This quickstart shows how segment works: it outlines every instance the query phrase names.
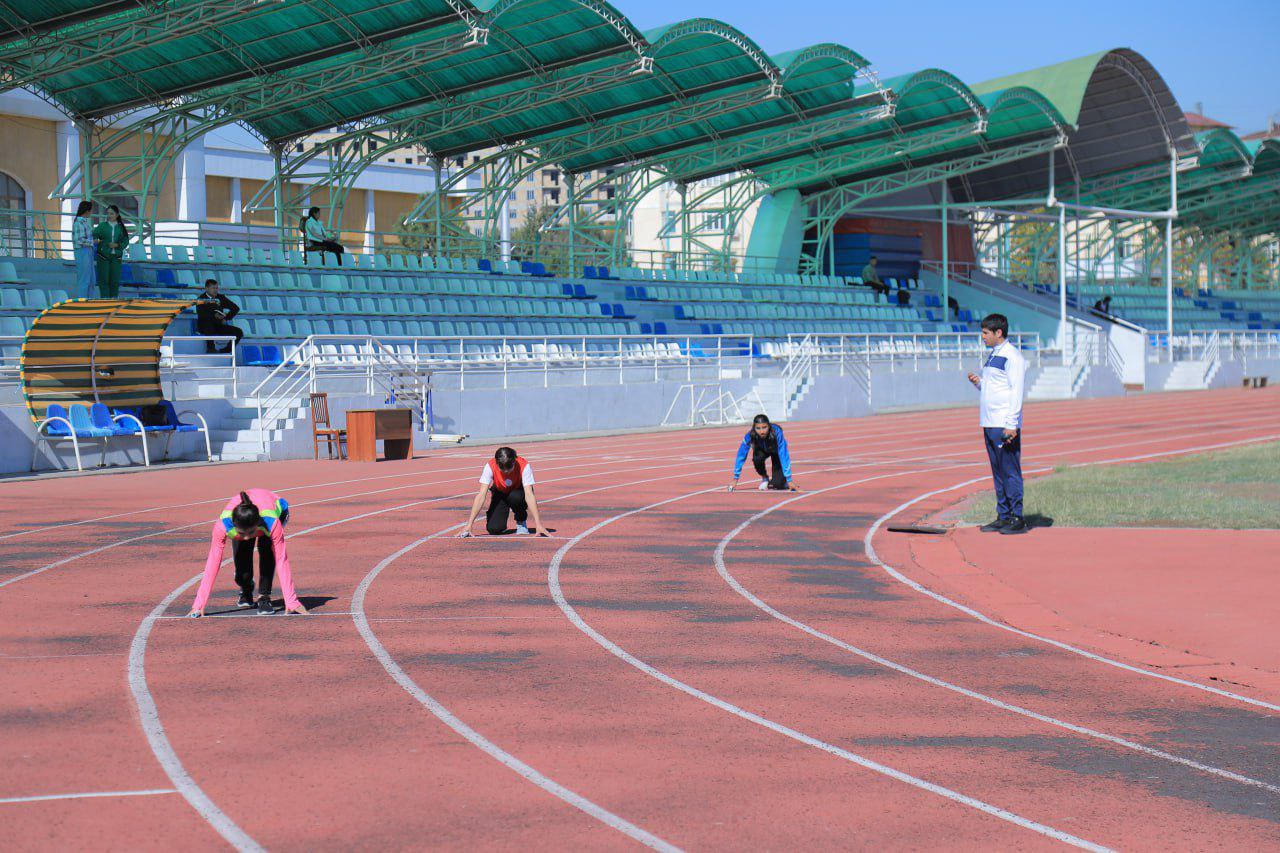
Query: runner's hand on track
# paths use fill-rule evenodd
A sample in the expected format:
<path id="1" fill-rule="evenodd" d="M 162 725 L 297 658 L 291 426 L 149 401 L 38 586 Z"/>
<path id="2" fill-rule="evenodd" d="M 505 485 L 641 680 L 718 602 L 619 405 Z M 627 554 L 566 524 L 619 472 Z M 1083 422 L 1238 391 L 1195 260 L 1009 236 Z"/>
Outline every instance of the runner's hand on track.
<path id="1" fill-rule="evenodd" d="M 204 616 L 204 609 L 194 609 L 188 614 L 190 618 L 199 618 Z"/>
<path id="2" fill-rule="evenodd" d="M 734 480 L 728 487 L 727 492 L 732 493 L 738 484 L 738 480 Z"/>
<path id="3" fill-rule="evenodd" d="M 536 529 L 536 533 L 538 536 L 546 538 L 551 536 L 550 532 L 544 527 L 539 527 Z"/>
<path id="4" fill-rule="evenodd" d="M 469 529 L 464 529 L 457 534 L 457 538 L 463 539 L 464 538 L 469 538 L 473 535 Z"/>
<path id="5" fill-rule="evenodd" d="M 308 611 L 306 607 L 300 603 L 296 608 L 290 609 L 286 608 L 286 614 L 308 615 Z"/>
<path id="6" fill-rule="evenodd" d="M 800 491 L 794 482 L 795 481 L 788 481 L 788 490 L 791 491 L 796 492 Z"/>

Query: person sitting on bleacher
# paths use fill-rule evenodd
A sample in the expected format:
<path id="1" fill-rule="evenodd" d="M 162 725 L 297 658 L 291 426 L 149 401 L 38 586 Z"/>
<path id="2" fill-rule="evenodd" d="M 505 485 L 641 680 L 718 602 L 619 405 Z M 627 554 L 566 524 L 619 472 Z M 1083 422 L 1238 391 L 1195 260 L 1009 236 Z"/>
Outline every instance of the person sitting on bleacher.
<path id="1" fill-rule="evenodd" d="M 885 295 L 887 301 L 890 289 L 887 284 L 880 280 L 877 270 L 877 256 L 872 255 L 860 274 L 864 285 L 870 286 L 875 292 Z"/>
<path id="2" fill-rule="evenodd" d="M 345 249 L 336 241 L 337 233 L 325 230 L 319 219 L 319 207 L 314 206 L 309 209 L 306 217 L 302 220 L 301 229 L 304 235 L 305 253 L 316 251 L 321 252 L 321 263 L 324 264 L 324 252 L 330 252 L 336 255 L 338 266 L 342 266 L 342 259 Z"/>
<path id="3" fill-rule="evenodd" d="M 1111 295 L 1107 295 L 1095 302 L 1093 307 L 1094 311 L 1109 316 L 1111 315 L 1110 307 L 1111 299 Z"/>
<path id="4" fill-rule="evenodd" d="M 899 285 L 899 288 L 897 292 L 897 305 L 905 307 L 910 306 L 911 296 L 905 285 Z"/>
<path id="5" fill-rule="evenodd" d="M 227 297 L 219 293 L 219 284 L 216 279 L 209 278 L 205 282 L 205 288 L 196 300 L 197 320 L 197 332 L 202 335 L 211 336 L 234 336 L 235 340 L 219 351 L 213 341 L 206 342 L 206 353 L 230 353 L 235 345 L 238 345 L 244 336 L 243 329 L 228 324 L 240 311 L 239 306 Z"/>

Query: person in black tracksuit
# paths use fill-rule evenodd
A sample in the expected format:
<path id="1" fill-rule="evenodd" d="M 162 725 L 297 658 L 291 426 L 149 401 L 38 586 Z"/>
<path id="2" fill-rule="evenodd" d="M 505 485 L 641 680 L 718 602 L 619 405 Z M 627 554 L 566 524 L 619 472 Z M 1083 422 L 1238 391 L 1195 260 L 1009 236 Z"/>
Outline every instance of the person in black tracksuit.
<path id="1" fill-rule="evenodd" d="M 793 480 L 789 450 L 785 436 L 781 427 L 771 423 L 767 415 L 761 414 L 754 418 L 752 428 L 744 437 L 739 447 L 734 467 L 734 479 L 728 490 L 732 491 L 737 487 L 746 458 L 750 453 L 755 470 L 762 477 L 759 490 L 797 490 Z M 768 469 L 766 463 L 772 463 L 772 473 Z"/>
<path id="2" fill-rule="evenodd" d="M 219 293 L 219 283 L 214 279 L 206 279 L 204 290 L 196 300 L 197 322 L 197 332 L 202 335 L 213 336 L 232 336 L 236 339 L 223 350 L 217 350 L 215 342 L 206 341 L 206 352 L 211 353 L 219 352 L 230 353 L 233 347 L 239 344 L 244 336 L 243 330 L 237 326 L 229 325 L 229 321 L 239 313 L 240 309 L 238 305 L 227 297 Z"/>

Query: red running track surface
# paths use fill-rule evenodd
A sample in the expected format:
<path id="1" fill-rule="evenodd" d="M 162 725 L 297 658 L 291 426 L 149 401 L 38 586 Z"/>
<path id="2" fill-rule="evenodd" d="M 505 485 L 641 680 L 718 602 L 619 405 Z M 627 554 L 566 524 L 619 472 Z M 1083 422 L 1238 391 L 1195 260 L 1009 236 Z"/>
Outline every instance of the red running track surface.
<path id="1" fill-rule="evenodd" d="M 1074 599 L 1054 623 L 1056 585 L 1029 584 L 1010 602 L 956 582 L 953 538 L 928 540 L 884 532 L 885 523 L 918 521 L 985 484 L 986 466 L 972 412 L 955 410 L 788 426 L 801 494 L 724 492 L 741 428 L 549 442 L 520 448 L 538 468 L 540 499 L 556 539 L 452 538 L 491 447 L 460 448 L 403 464 L 272 463 L 5 484 L 0 535 L 0 803 L 7 849 L 295 849 L 320 847 L 675 848 L 803 846 L 1181 848 L 1223 846 L 1280 849 L 1280 693 L 1271 682 L 1234 685 L 1073 629 Z M 1279 437 L 1280 394 L 1233 391 L 1029 405 L 1025 468 L 1116 463 Z M 185 618 L 218 504 L 248 485 L 273 487 L 291 500 L 289 545 L 301 596 L 315 616 Z M 1117 576 L 1107 627 L 1145 626 L 1170 596 L 1145 596 L 1132 562 L 1101 551 L 1090 558 Z M 1006 576 L 1043 558 L 1069 573 L 1058 528 L 1010 541 Z M 1231 580 L 1244 617 L 1266 612 L 1250 601 L 1249 577 L 1273 568 L 1240 565 Z M 233 606 L 235 589 L 226 567 L 210 611 Z M 1277 670 L 1276 644 L 1249 647 L 1252 664 Z M 999 560 L 1007 537 L 982 541 L 985 561 Z M 1198 620 L 1195 635 L 1225 631 L 1222 621 Z M 1168 541 L 1198 542 L 1196 531 L 1168 531 Z"/>

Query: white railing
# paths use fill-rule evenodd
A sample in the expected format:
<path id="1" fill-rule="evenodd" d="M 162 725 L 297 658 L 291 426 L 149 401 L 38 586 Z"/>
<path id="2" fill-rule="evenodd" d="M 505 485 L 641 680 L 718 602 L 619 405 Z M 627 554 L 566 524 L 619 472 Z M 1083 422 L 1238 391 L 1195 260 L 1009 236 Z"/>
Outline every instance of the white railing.
<path id="1" fill-rule="evenodd" d="M 233 397 L 238 390 L 238 354 L 235 347 L 228 353 L 209 353 L 204 351 L 207 341 L 221 347 L 235 340 L 229 336 L 167 336 L 161 339 L 159 358 L 162 383 L 169 385 L 169 400 L 183 399 L 180 390 L 184 381 L 197 380 L 228 383 Z M 20 375 L 21 351 L 25 338 L 21 336 L 0 336 L 0 382 L 17 381 Z"/>
<path id="2" fill-rule="evenodd" d="M 693 383 L 681 385 L 668 408 L 661 425 L 666 426 L 680 425 L 684 426 L 744 424 L 750 421 L 753 416 L 750 412 L 763 410 L 764 406 L 759 394 L 753 390 L 739 399 L 723 389 L 721 383 Z M 688 419 L 677 419 L 673 418 L 682 401 L 688 398 Z M 743 404 L 754 398 L 756 406 L 749 411 L 743 408 Z"/>
<path id="3" fill-rule="evenodd" d="M 913 372 L 924 368 L 963 367 L 966 362 L 984 359 L 988 350 L 975 333 L 919 333 L 915 334 L 865 333 L 849 334 L 821 333 L 809 335 L 793 335 L 778 344 L 761 343 L 762 351 L 776 357 L 789 357 L 800 350 L 800 342 L 807 340 L 813 349 L 812 357 L 815 365 L 846 365 L 851 362 L 887 365 L 891 372 L 908 369 Z M 1040 366 L 1043 353 L 1038 333 L 1012 332 L 1009 336 L 1010 341 L 1021 350 L 1032 366 Z"/>
<path id="4" fill-rule="evenodd" d="M 1149 363 L 1162 363 L 1176 361 L 1206 361 L 1211 363 L 1223 360 L 1246 362 L 1250 359 L 1280 359 L 1280 330 L 1251 330 L 1208 329 L 1191 331 L 1174 335 L 1171 340 L 1165 333 L 1156 333 L 1149 336 L 1147 354 Z"/>

